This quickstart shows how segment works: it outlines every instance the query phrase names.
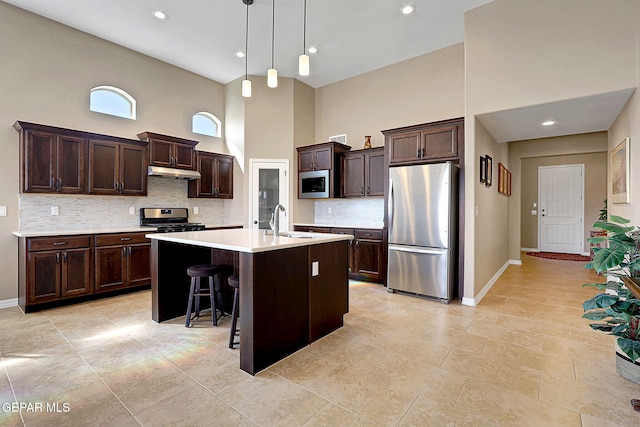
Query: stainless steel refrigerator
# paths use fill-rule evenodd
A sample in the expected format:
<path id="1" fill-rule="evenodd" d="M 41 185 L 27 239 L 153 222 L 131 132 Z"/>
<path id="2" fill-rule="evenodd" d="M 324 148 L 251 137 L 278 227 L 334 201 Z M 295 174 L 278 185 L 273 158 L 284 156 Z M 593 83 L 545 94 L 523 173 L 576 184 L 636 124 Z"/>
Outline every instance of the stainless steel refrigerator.
<path id="1" fill-rule="evenodd" d="M 389 291 L 404 291 L 435 298 L 447 303 L 453 299 L 454 292 L 456 264 L 457 196 L 457 167 L 450 162 L 443 163 L 397 167 L 391 167 L 389 171 L 390 184 L 388 196 L 388 266 L 387 285 Z"/>

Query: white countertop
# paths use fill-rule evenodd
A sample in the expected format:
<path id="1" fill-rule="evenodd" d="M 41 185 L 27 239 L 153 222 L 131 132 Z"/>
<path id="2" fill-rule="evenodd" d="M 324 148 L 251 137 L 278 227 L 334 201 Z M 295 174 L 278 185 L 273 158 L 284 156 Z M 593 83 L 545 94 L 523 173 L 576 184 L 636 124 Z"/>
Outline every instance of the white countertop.
<path id="1" fill-rule="evenodd" d="M 293 223 L 294 226 L 312 227 L 335 228 L 343 228 L 366 229 L 374 229 L 383 230 L 383 224 L 373 225 L 365 225 L 359 224 L 361 225 L 346 224 L 348 225 L 340 224 L 329 224 L 307 223 Z"/>
<path id="2" fill-rule="evenodd" d="M 265 234 L 264 230 L 246 229 L 229 229 L 225 230 L 208 230 L 187 232 L 147 234 L 147 238 L 163 241 L 193 245 L 249 253 L 263 252 L 303 246 L 333 242 L 352 239 L 353 235 L 346 235 L 322 233 L 288 232 L 281 232 L 289 235 L 302 237 L 288 237 L 281 235 Z"/>
<path id="3" fill-rule="evenodd" d="M 65 230 L 33 231 L 26 230 L 22 231 L 14 231 L 12 234 L 18 237 L 39 237 L 60 236 L 73 235 L 96 234 L 122 233 L 137 232 L 149 232 L 156 229 L 152 227 L 142 226 L 137 226 L 133 227 L 115 228 L 91 229 Z M 208 228 L 235 227 L 243 227 L 243 224 L 206 224 L 205 226 Z"/>

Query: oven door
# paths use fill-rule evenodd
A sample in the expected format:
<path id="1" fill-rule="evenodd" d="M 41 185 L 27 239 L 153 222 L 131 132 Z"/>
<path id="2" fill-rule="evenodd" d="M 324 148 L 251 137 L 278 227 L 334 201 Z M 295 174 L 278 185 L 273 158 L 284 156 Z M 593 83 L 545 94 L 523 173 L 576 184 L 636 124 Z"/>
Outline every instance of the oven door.
<path id="1" fill-rule="evenodd" d="M 318 170 L 320 171 L 299 172 L 299 198 L 329 198 L 330 176 L 329 170 Z"/>

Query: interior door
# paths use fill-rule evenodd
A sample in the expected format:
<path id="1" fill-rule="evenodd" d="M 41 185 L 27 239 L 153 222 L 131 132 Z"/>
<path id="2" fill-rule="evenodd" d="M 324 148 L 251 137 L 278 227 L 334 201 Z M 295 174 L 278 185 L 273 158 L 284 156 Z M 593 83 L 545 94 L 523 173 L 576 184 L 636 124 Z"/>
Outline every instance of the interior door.
<path id="1" fill-rule="evenodd" d="M 276 205 L 280 204 L 285 207 L 285 212 L 278 211 L 279 216 L 279 224 L 280 230 L 289 230 L 289 192 L 288 169 L 288 160 L 262 160 L 250 159 L 251 171 L 251 221 L 250 219 L 251 228 L 262 229 L 270 229 L 269 223 L 272 214 Z"/>
<path id="2" fill-rule="evenodd" d="M 577 165 L 542 166 L 538 168 L 539 214 L 539 247 L 541 251 L 579 254 L 583 252 L 584 243 L 584 164 L 575 164 Z"/>

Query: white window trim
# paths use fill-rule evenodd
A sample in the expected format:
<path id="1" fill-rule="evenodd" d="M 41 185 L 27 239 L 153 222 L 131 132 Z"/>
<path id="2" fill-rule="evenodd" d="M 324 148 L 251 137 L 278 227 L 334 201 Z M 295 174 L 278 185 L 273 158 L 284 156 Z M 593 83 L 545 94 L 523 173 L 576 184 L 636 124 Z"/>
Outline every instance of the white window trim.
<path id="1" fill-rule="evenodd" d="M 192 121 L 194 116 L 199 116 L 197 115 L 206 117 L 216 123 L 217 127 L 217 134 L 215 135 L 203 134 L 193 131 L 193 125 L 192 128 L 192 132 L 201 135 L 211 136 L 219 138 L 221 137 L 222 124 L 220 120 L 216 116 L 211 113 L 204 111 L 203 111 L 195 113 L 192 117 Z"/>

